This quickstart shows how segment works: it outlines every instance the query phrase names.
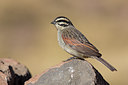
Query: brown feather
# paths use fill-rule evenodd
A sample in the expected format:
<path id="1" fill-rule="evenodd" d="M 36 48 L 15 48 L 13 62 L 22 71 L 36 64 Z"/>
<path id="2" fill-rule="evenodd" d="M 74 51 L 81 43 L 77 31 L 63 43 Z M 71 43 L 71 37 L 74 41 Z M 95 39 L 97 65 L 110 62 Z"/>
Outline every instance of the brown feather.
<path id="1" fill-rule="evenodd" d="M 96 47 L 95 47 L 85 38 L 83 34 L 76 29 L 72 28 L 74 29 L 68 28 L 70 29 L 66 28 L 68 29 L 64 29 L 62 33 L 62 38 L 66 45 L 67 44 L 68 45 L 73 49 L 83 54 L 85 54 L 85 56 L 90 57 L 91 56 L 95 56 L 100 57 L 101 55 Z"/>

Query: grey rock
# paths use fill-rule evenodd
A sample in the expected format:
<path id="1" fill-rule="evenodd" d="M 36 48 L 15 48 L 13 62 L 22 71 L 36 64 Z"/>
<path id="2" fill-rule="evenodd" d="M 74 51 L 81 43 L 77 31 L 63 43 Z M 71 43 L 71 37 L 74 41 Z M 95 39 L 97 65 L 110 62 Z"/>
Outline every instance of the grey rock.
<path id="1" fill-rule="evenodd" d="M 52 68 L 45 72 L 44 72 L 39 76 L 38 77 L 38 78 L 30 80 L 31 81 L 26 81 L 28 82 L 24 85 L 109 85 L 103 78 L 99 72 L 89 63 L 86 61 L 75 59 L 67 62 L 62 63 L 58 66 L 56 66 Z"/>

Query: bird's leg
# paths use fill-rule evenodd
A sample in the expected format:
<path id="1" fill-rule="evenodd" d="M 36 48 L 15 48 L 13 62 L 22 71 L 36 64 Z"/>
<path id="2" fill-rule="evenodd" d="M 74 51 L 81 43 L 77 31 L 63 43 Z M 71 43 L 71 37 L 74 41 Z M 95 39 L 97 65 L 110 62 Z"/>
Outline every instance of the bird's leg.
<path id="1" fill-rule="evenodd" d="M 66 60 L 63 61 L 65 62 L 73 59 L 77 59 L 84 60 L 83 58 L 79 58 L 79 57 L 74 56 L 72 57 L 71 57 Z"/>
<path id="2" fill-rule="evenodd" d="M 79 59 L 85 61 L 85 60 L 86 59 L 82 58 L 77 57 L 77 59 Z"/>
<path id="3" fill-rule="evenodd" d="M 75 56 L 71 57 L 64 61 L 64 62 L 74 59 L 78 59 L 76 58 L 78 57 Z"/>

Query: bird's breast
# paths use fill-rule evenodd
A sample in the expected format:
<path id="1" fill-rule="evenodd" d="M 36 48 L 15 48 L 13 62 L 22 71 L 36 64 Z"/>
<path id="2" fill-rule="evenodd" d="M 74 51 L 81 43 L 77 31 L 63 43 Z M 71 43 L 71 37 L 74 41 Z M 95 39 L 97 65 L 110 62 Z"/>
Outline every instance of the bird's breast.
<path id="1" fill-rule="evenodd" d="M 60 46 L 61 47 L 67 52 L 72 55 L 82 58 L 83 58 L 83 54 L 80 53 L 70 47 L 69 45 L 65 44 L 65 43 L 62 38 L 62 33 L 59 29 L 58 32 L 58 42 Z"/>
<path id="2" fill-rule="evenodd" d="M 58 42 L 60 46 L 64 49 L 65 45 L 66 45 L 63 40 L 62 38 L 62 34 L 61 30 L 58 30 Z"/>

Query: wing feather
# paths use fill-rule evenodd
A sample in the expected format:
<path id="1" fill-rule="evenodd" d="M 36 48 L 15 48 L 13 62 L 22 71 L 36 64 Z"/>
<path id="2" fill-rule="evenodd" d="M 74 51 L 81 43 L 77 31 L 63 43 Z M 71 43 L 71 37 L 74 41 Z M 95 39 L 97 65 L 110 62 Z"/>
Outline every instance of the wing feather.
<path id="1" fill-rule="evenodd" d="M 85 56 L 99 56 L 100 58 L 101 55 L 96 47 L 91 44 L 84 36 L 83 34 L 76 29 L 70 30 L 69 29 L 64 31 L 63 30 L 62 37 L 62 38 L 66 45 L 68 45 L 73 49 L 81 53 L 85 54 Z"/>

